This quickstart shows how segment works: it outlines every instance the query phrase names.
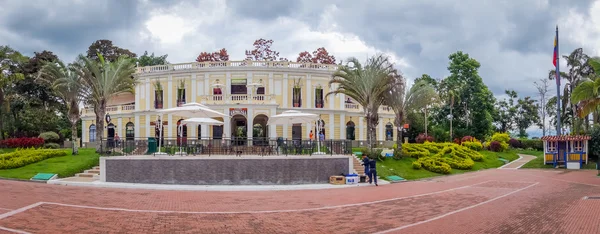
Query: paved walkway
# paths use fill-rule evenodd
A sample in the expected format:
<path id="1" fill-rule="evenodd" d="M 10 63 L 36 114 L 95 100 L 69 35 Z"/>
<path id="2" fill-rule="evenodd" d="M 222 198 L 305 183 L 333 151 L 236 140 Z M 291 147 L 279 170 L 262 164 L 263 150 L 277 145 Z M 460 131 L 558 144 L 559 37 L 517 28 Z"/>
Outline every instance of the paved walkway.
<path id="1" fill-rule="evenodd" d="M 136 189 L 93 188 L 52 185 L 17 181 L 0 180 L 0 233 L 583 233 L 600 233 L 600 199 L 583 199 L 587 197 L 600 196 L 600 177 L 592 170 L 489 170 L 437 178 L 430 180 L 385 185 L 322 190 L 225 192 L 221 191 L 171 191 Z"/>
<path id="2" fill-rule="evenodd" d="M 503 169 L 518 169 L 530 161 L 534 159 L 536 159 L 536 157 L 534 156 L 522 154 L 517 154 L 521 157 L 520 158 L 509 163 L 501 167 Z"/>

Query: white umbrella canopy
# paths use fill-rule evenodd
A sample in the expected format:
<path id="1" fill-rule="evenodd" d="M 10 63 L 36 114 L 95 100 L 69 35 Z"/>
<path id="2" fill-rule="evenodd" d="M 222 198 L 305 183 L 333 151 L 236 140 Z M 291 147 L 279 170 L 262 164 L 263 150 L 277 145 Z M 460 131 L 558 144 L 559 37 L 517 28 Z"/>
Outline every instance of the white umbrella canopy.
<path id="1" fill-rule="evenodd" d="M 210 118 L 188 118 L 190 119 L 185 119 L 181 121 L 184 124 L 189 124 L 206 125 L 223 125 L 223 122 L 221 121 Z"/>
<path id="2" fill-rule="evenodd" d="M 315 114 L 309 113 L 305 113 L 298 111 L 292 110 L 288 110 L 290 111 L 284 111 L 282 114 L 276 115 L 269 117 L 268 123 L 266 124 L 270 125 L 274 125 L 295 124 L 300 124 L 313 122 L 319 119 L 319 116 Z"/>
<path id="3" fill-rule="evenodd" d="M 195 103 L 188 103 L 181 106 L 157 111 L 162 114 L 170 114 L 187 118 L 201 117 L 202 118 L 225 117 L 229 116 L 227 115 L 211 109 L 203 104 Z"/>

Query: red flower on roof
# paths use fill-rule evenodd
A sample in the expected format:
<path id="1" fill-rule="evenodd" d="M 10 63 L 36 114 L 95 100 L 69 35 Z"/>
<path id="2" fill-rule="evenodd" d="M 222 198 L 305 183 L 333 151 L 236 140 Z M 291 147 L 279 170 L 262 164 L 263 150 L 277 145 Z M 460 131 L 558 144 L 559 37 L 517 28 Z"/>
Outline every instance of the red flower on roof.
<path id="1" fill-rule="evenodd" d="M 545 136 L 541 138 L 544 141 L 552 141 L 550 142 L 559 141 L 579 141 L 590 140 L 591 138 L 591 136 L 583 135 L 562 135 L 558 136 Z"/>

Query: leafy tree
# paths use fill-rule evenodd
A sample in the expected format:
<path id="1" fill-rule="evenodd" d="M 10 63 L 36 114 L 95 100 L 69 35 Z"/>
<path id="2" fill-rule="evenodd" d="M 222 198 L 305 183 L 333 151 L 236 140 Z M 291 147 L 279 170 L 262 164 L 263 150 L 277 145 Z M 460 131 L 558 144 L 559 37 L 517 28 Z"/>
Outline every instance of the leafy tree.
<path id="1" fill-rule="evenodd" d="M 600 77 L 600 58 L 593 58 L 589 59 L 588 63 L 593 69 L 594 73 L 589 75 L 587 78 L 583 78 L 579 85 L 577 85 L 572 94 L 571 101 L 574 103 L 578 103 L 579 108 L 578 111 L 578 116 L 581 117 L 587 116 L 591 113 L 595 113 L 595 117 L 594 120 L 596 120 L 598 107 L 600 106 L 600 79 L 597 78 Z"/>
<path id="2" fill-rule="evenodd" d="M 538 123 L 538 127 L 539 126 L 541 130 L 542 128 L 543 136 L 546 136 L 547 127 L 546 125 L 547 109 L 546 105 L 548 97 L 549 87 L 549 80 L 545 79 L 540 79 L 538 83 L 538 81 L 534 82 L 534 84 L 537 88 L 540 101 L 538 105 L 539 114 L 541 118 L 541 122 Z"/>
<path id="3" fill-rule="evenodd" d="M 126 49 L 121 48 L 113 45 L 113 42 L 110 40 L 105 39 L 101 40 L 98 40 L 90 45 L 87 51 L 87 57 L 94 60 L 99 61 L 99 54 L 103 56 L 105 60 L 109 62 L 113 62 L 117 60 L 121 56 L 125 55 L 131 58 L 136 58 L 137 56 L 136 54 Z"/>
<path id="4" fill-rule="evenodd" d="M 385 98 L 397 85 L 398 75 L 388 57 L 383 55 L 377 55 L 368 59 L 364 66 L 355 58 L 350 58 L 346 64 L 341 66 L 332 76 L 332 78 L 329 82 L 330 85 L 335 85 L 334 89 L 325 95 L 344 94 L 354 100 L 362 106 L 367 122 L 367 140 L 370 148 L 375 138 L 376 127 L 379 121 L 378 110 L 381 105 L 385 103 Z"/>
<path id="5" fill-rule="evenodd" d="M 517 93 L 513 90 L 506 90 L 505 93 L 508 97 L 508 101 L 507 99 L 497 101 L 495 105 L 494 121 L 498 127 L 497 131 L 501 132 L 506 133 L 514 129 L 515 122 L 514 117 L 517 111 L 517 108 L 515 104 L 515 100 L 517 97 Z"/>
<path id="6" fill-rule="evenodd" d="M 271 47 L 274 41 L 272 40 L 268 40 L 261 38 L 260 38 L 253 43 L 254 49 L 250 51 L 246 51 L 246 54 L 251 58 L 256 61 L 276 61 L 278 60 L 283 61 L 287 61 L 287 59 L 279 57 L 279 52 L 272 50 Z"/>
<path id="7" fill-rule="evenodd" d="M 416 83 L 406 92 L 406 81 L 402 76 L 398 75 L 394 77 L 396 86 L 392 88 L 391 92 L 388 92 L 385 97 L 385 104 L 391 107 L 395 114 L 395 126 L 402 126 L 406 119 L 406 114 L 408 113 L 425 111 L 425 114 L 427 114 L 428 105 L 434 103 L 438 98 L 436 91 L 431 84 L 426 81 L 421 80 Z M 399 149 L 401 148 L 402 140 L 402 131 L 397 129 L 397 137 L 396 143 Z"/>
<path id="8" fill-rule="evenodd" d="M 102 139 L 104 126 L 104 119 L 106 112 L 107 103 L 110 97 L 119 94 L 134 91 L 136 80 L 131 78 L 135 71 L 135 65 L 134 60 L 123 55 L 113 62 L 104 60 L 103 55 L 99 54 L 99 62 L 80 55 L 77 62 L 74 65 L 74 69 L 83 81 L 82 83 L 86 88 L 82 98 L 93 107 L 96 118 L 96 125 L 99 130 L 96 134 L 97 139 Z M 100 151 L 100 143 L 97 147 L 97 151 Z"/>
<path id="9" fill-rule="evenodd" d="M 153 52 L 150 56 L 147 51 L 145 51 L 144 54 L 137 59 L 138 64 L 136 65 L 141 66 L 150 66 L 161 65 L 165 65 L 169 63 L 166 59 L 168 55 L 167 54 L 160 56 L 155 56 Z"/>
<path id="10" fill-rule="evenodd" d="M 415 79 L 414 83 L 417 83 L 421 81 L 431 84 L 433 87 L 437 89 L 438 85 L 438 80 L 437 80 L 433 78 L 427 74 L 423 74 L 422 76 Z"/>
<path id="11" fill-rule="evenodd" d="M 20 66 L 27 61 L 27 57 L 22 55 L 18 52 L 7 46 L 0 46 L 0 131 L 2 139 L 4 139 L 4 119 L 2 115 L 9 113 L 10 109 L 10 100 L 15 96 L 14 87 L 15 82 L 24 79 L 24 75 L 18 70 L 19 66 Z"/>
<path id="12" fill-rule="evenodd" d="M 227 50 L 224 48 L 222 48 L 222 49 L 216 52 L 211 53 L 207 52 L 201 52 L 197 58 L 196 61 L 199 62 L 204 62 L 223 61 L 229 61 L 229 56 Z"/>
<path id="13" fill-rule="evenodd" d="M 311 55 L 308 51 L 301 52 L 297 58 L 297 62 L 309 63 L 328 64 L 336 64 L 336 60 L 334 56 L 329 54 L 327 50 L 323 47 L 321 47 L 314 51 L 313 51 Z"/>
<path id="14" fill-rule="evenodd" d="M 467 135 L 473 136 L 479 139 L 483 139 L 493 131 L 492 125 L 495 99 L 477 72 L 481 64 L 467 54 L 460 51 L 449 55 L 450 62 L 448 68 L 451 74 L 450 76 L 440 81 L 438 89 L 441 100 L 447 103 L 437 110 L 435 121 L 438 123 L 444 123 L 449 117 L 452 122 L 456 123 L 456 134 L 460 137 Z"/>
<path id="15" fill-rule="evenodd" d="M 81 71 L 73 71 L 74 67 L 73 66 L 69 67 L 60 61 L 56 62 L 48 62 L 43 66 L 38 75 L 38 81 L 50 84 L 55 93 L 59 96 L 61 100 L 66 107 L 68 115 L 68 119 L 71 125 L 71 138 L 73 142 L 72 147 L 72 151 L 73 155 L 78 154 L 77 143 L 77 124 L 80 120 L 80 113 L 79 106 L 82 101 L 83 96 L 86 92 L 87 87 L 82 86 L 84 82 Z"/>
<path id="16" fill-rule="evenodd" d="M 518 100 L 516 107 L 516 112 L 514 117 L 517 128 L 519 131 L 519 137 L 523 138 L 527 137 L 526 129 L 533 125 L 538 123 L 539 121 L 538 111 L 538 107 L 535 100 L 528 96 Z"/>

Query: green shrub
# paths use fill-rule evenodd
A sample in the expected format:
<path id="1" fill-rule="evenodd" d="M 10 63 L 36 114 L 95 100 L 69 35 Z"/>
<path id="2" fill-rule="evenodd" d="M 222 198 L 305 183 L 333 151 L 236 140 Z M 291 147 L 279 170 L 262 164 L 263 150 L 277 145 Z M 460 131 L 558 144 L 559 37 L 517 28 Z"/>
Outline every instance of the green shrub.
<path id="1" fill-rule="evenodd" d="M 600 155 L 600 126 L 595 125 L 591 130 L 590 133 L 591 138 L 588 142 L 589 146 L 588 150 L 589 150 L 591 158 L 593 158 L 598 159 Z"/>
<path id="2" fill-rule="evenodd" d="M 0 169 L 8 169 L 21 167 L 26 165 L 44 160 L 48 158 L 55 157 L 65 156 L 67 155 L 66 151 L 62 150 L 46 149 L 39 149 L 37 150 L 32 148 L 30 149 L 19 149 L 13 152 L 4 154 L 0 154 Z"/>
<path id="3" fill-rule="evenodd" d="M 477 151 L 481 151 L 483 149 L 483 145 L 478 141 L 465 141 L 467 142 L 462 142 L 462 145 L 470 149 Z"/>
<path id="4" fill-rule="evenodd" d="M 501 143 L 506 143 L 507 145 L 510 139 L 510 138 L 509 134 L 505 133 L 498 133 L 498 132 L 493 134 L 491 141 L 497 141 Z"/>
<path id="5" fill-rule="evenodd" d="M 417 169 L 417 170 L 422 168 L 422 166 L 420 162 L 418 161 L 414 161 L 412 164 L 413 169 Z"/>
<path id="6" fill-rule="evenodd" d="M 539 139 L 521 139 L 522 148 L 527 149 L 531 149 L 539 151 L 543 151 L 543 141 Z"/>
<path id="7" fill-rule="evenodd" d="M 39 137 L 43 139 L 45 143 L 57 143 L 60 141 L 60 137 L 57 133 L 53 132 L 44 132 L 40 134 Z"/>
<path id="8" fill-rule="evenodd" d="M 397 160 L 400 160 L 403 156 L 402 151 L 397 149 L 394 149 L 393 154 L 393 158 Z"/>
<path id="9" fill-rule="evenodd" d="M 46 143 L 45 145 L 44 143 L 44 148 L 51 149 L 59 149 L 60 147 L 60 145 L 56 143 Z"/>

